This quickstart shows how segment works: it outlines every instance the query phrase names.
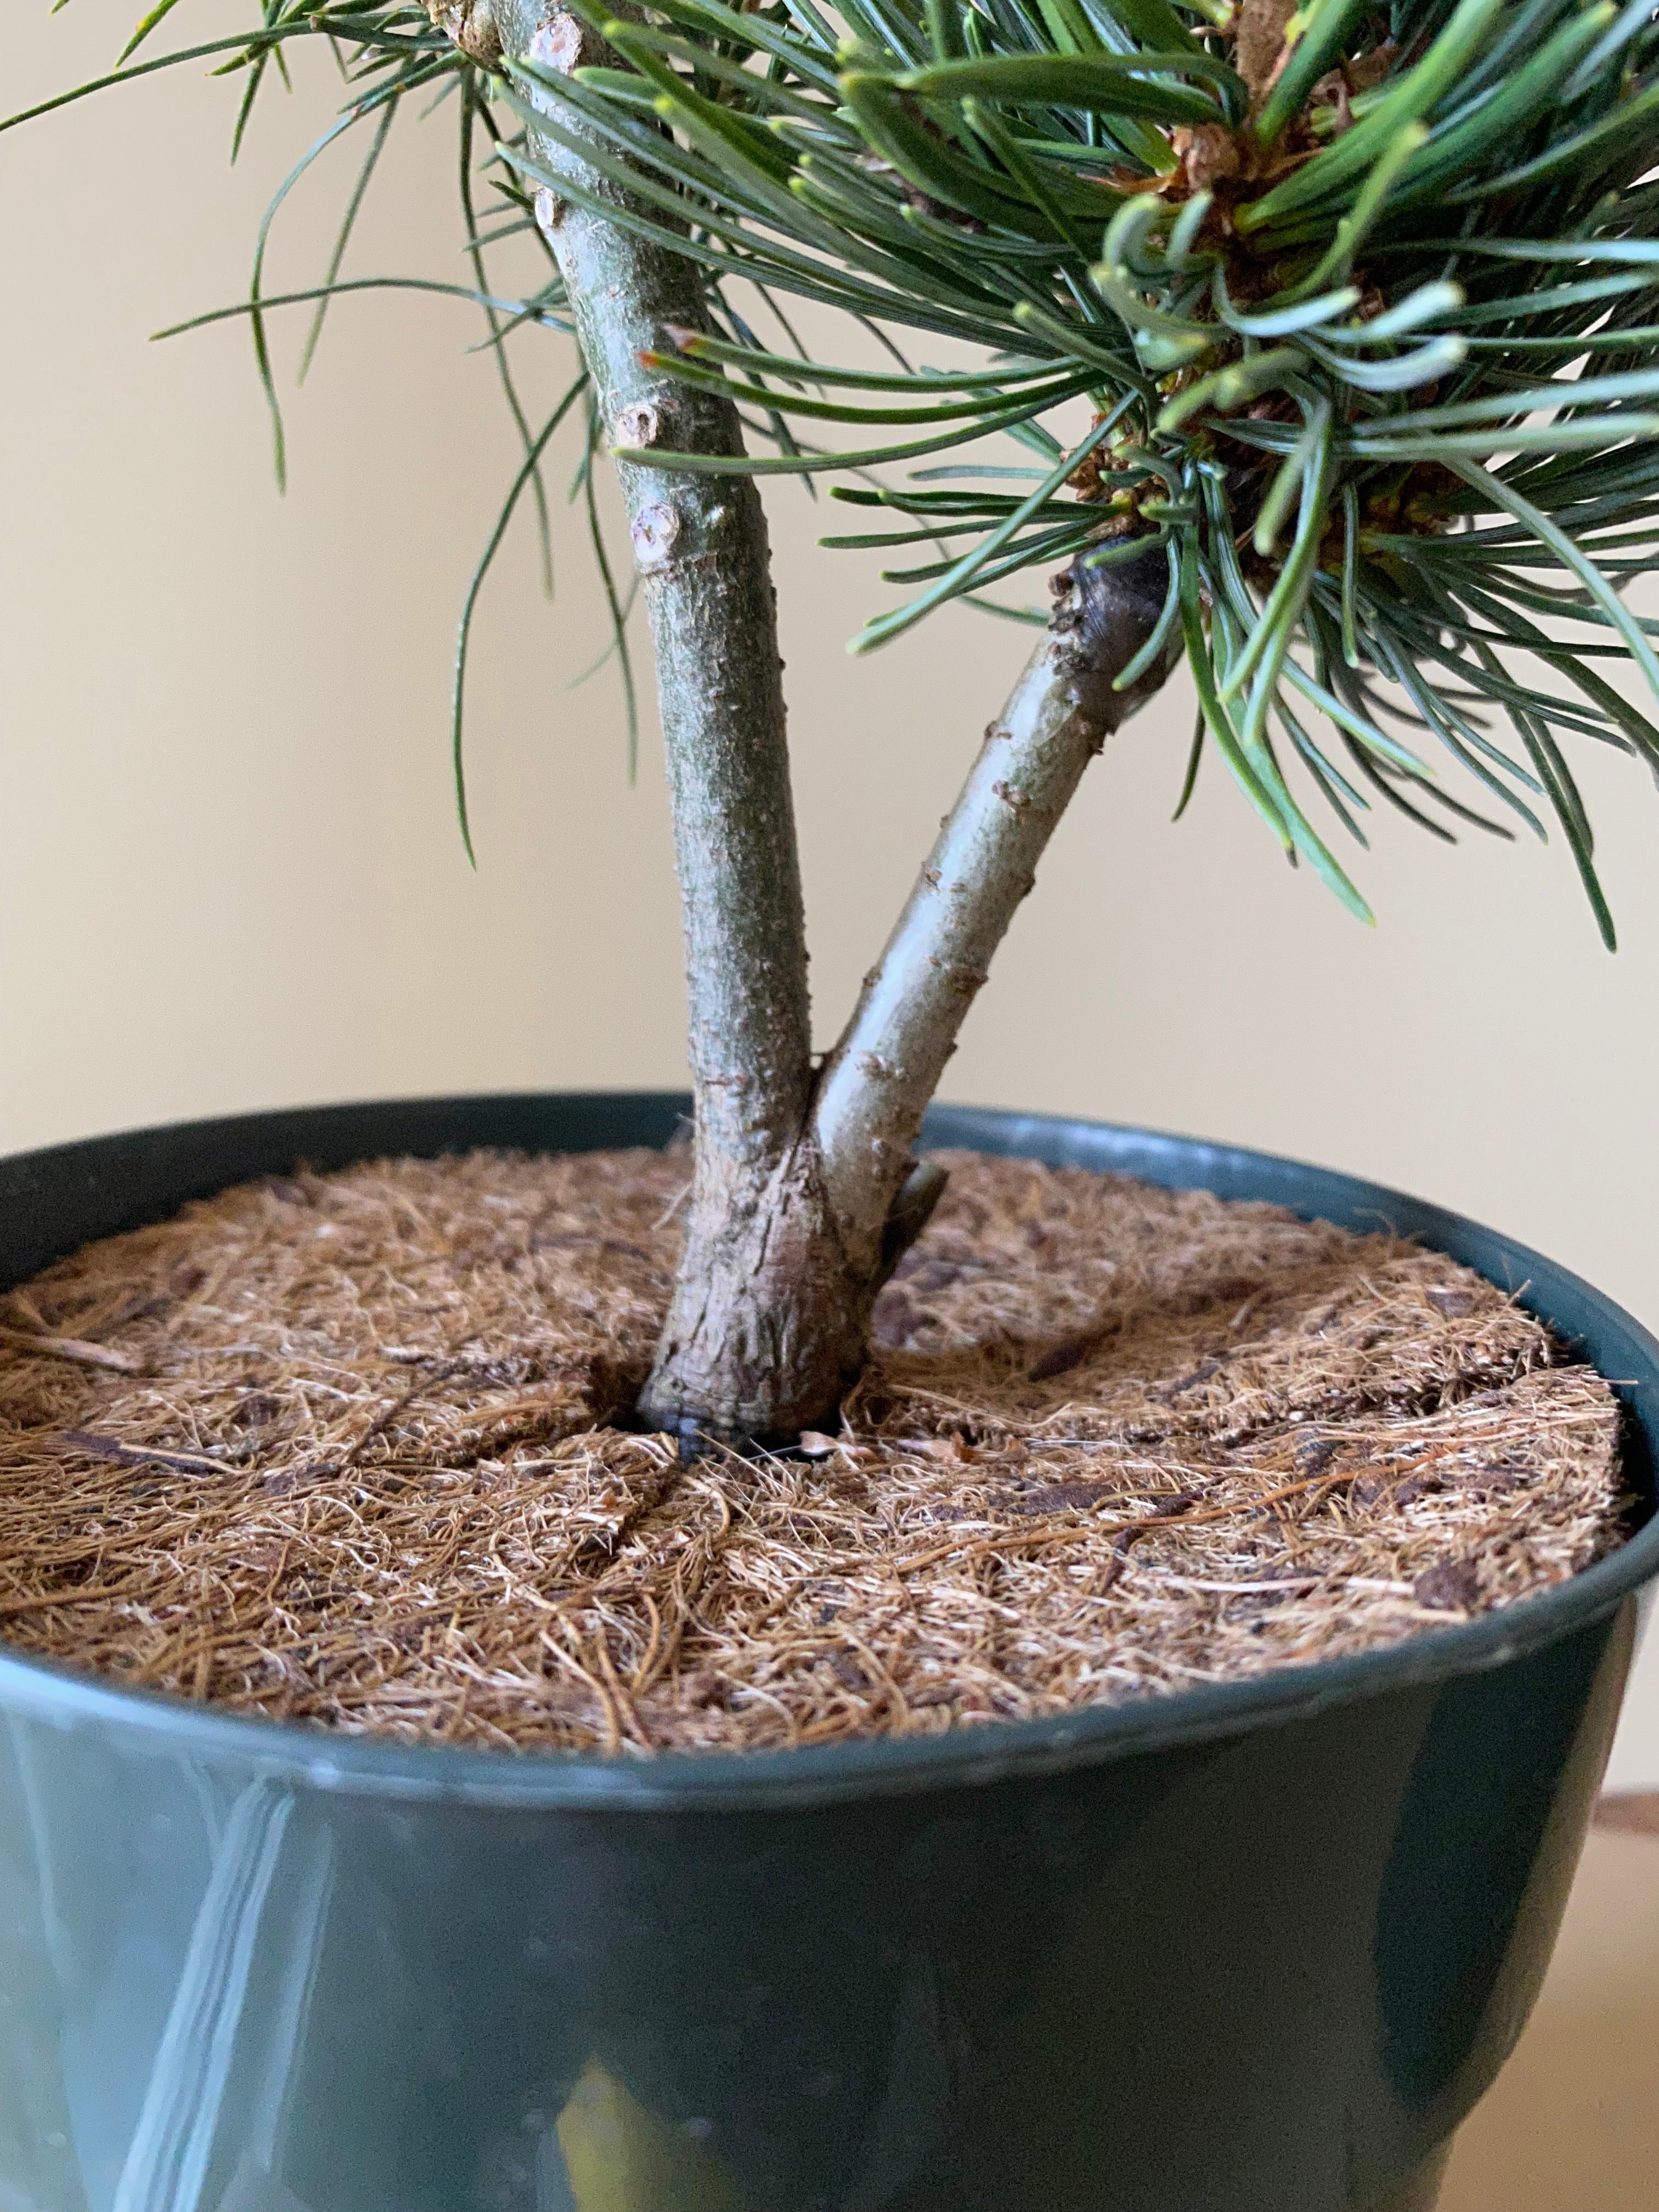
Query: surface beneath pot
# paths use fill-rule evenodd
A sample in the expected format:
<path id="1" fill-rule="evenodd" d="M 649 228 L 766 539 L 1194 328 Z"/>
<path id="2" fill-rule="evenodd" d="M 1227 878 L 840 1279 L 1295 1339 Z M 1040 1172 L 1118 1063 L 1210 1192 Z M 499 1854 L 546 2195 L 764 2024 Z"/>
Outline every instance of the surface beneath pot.
<path id="1" fill-rule="evenodd" d="M 671 1442 L 625 1426 L 666 1301 L 690 1161 L 676 1149 L 536 1157 L 493 1152 L 258 1181 L 60 1262 L 0 1310 L 0 1627 L 25 1650 L 229 1706 L 348 1728 L 529 1747 L 629 1750 L 773 1746 L 1035 1716 L 1376 1647 L 1559 1583 L 1622 1534 L 1613 1395 L 1498 1289 L 1436 1254 L 1249 1204 L 1012 1159 L 950 1153 L 946 1199 L 877 1308 L 877 1352 L 835 1437 L 804 1437 L 802 1455 L 680 1464 Z"/>

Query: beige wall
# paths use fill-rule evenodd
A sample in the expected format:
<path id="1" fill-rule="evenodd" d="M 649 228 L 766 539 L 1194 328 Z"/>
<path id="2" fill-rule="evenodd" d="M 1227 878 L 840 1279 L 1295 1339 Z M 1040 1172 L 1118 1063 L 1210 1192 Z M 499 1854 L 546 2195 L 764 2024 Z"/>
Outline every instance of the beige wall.
<path id="1" fill-rule="evenodd" d="M 231 94 L 187 70 L 0 139 L 4 403 L 0 410 L 0 598 L 4 780 L 0 790 L 0 1143 L 9 1147 L 191 1113 L 373 1093 L 680 1079 L 681 991 L 673 892 L 654 739 L 629 790 L 614 678 L 564 690 L 604 636 L 576 517 L 562 513 L 561 598 L 538 602 L 526 532 L 508 544 L 477 637 L 471 749 L 481 871 L 468 872 L 454 831 L 446 766 L 446 690 L 454 612 L 514 459 L 470 310 L 404 295 L 341 303 L 304 393 L 291 391 L 297 318 L 283 326 L 294 484 L 279 501 L 243 325 L 149 347 L 150 329 L 239 295 L 262 198 L 333 97 L 313 54 L 294 100 L 271 99 L 236 173 L 226 170 Z M 1564 852 L 1474 842 L 1452 854 L 1388 821 L 1361 870 L 1382 926 L 1366 932 L 1287 868 L 1212 759 L 1188 819 L 1170 826 L 1192 714 L 1180 684 L 1095 769 L 970 1023 L 947 1087 L 955 1097 L 1116 1116 L 1243 1139 L 1376 1176 L 1501 1223 L 1659 1317 L 1659 1178 L 1652 1161 L 1653 1006 L 1659 975 L 1659 799 L 1618 758 L 1585 763 L 1626 950 L 1601 954 Z M 1021 632 L 955 610 L 873 659 L 848 661 L 842 642 L 884 591 L 865 556 L 817 552 L 823 520 L 788 484 L 774 499 L 823 1035 L 830 1036 L 1024 647 Z M 451 133 L 438 119 L 395 141 L 351 266 L 461 276 L 451 207 Z M 32 11 L 9 24 L 5 108 L 109 65 L 134 9 L 86 0 L 62 16 Z M 315 282 L 345 166 L 297 194 L 274 252 L 273 285 Z M 1659 1654 L 1620 1756 L 1626 1778 L 1659 1783 Z M 563 366 L 562 340 L 532 338 L 523 356 L 539 389 Z M 177 12 L 180 39 L 240 21 L 208 0 Z"/>

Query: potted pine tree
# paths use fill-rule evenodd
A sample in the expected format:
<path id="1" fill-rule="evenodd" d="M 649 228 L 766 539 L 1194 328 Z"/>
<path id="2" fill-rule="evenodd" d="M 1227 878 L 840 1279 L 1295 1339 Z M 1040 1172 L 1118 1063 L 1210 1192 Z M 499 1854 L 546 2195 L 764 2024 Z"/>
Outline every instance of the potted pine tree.
<path id="1" fill-rule="evenodd" d="M 1210 750 L 1286 853 L 1362 915 L 1364 902 L 1296 789 L 1353 834 L 1373 800 L 1437 830 L 1480 810 L 1443 788 L 1424 754 L 1436 747 L 1522 822 L 1553 814 L 1609 945 L 1613 929 L 1565 747 L 1588 735 L 1659 768 L 1659 732 L 1602 672 L 1610 659 L 1659 685 L 1650 629 L 1621 596 L 1652 538 L 1658 32 L 1649 10 L 1557 0 L 659 0 L 647 8 L 472 0 L 369 8 L 273 0 L 253 33 L 149 59 L 162 0 L 112 77 L 223 55 L 253 97 L 295 39 L 325 37 L 343 54 L 368 177 L 402 104 L 441 91 L 520 228 L 546 241 L 544 289 L 499 300 L 468 192 L 473 267 L 491 328 L 574 327 L 575 380 L 526 448 L 508 514 L 566 420 L 617 456 L 658 677 L 690 975 L 696 1161 L 673 1293 L 637 1418 L 697 1452 L 789 1448 L 831 1429 L 865 1363 L 875 1300 L 938 1202 L 944 1176 L 915 1147 L 963 1018 L 1089 760 L 1182 665 L 1199 696 L 1188 785 Z M 1518 2033 L 1547 1958 L 1624 1683 L 1638 1586 L 1659 1564 L 1653 1525 L 1546 1597 L 1356 1656 L 1018 1724 L 743 1755 L 535 1759 L 282 1729 L 9 1657 L 0 1820 L 7 1889 L 0 2180 L 19 2207 L 149 2212 L 969 2212 L 969 2209 L 1427 2212 L 1452 2130 Z M 1048 585 L 1034 647 L 832 1052 L 814 1060 L 762 474 L 824 477 L 884 526 L 848 540 L 921 548 L 866 647 L 1029 568 Z M 109 1139 L 6 1164 L 9 1276 L 244 1176 L 452 1144 L 663 1141 L 674 1103 L 617 1098 L 335 1109 Z M 1356 1225 L 1374 1210 L 1521 1294 L 1626 1393 L 1629 1487 L 1650 1497 L 1659 1352 L 1634 1323 L 1538 1256 L 1391 1194 L 1250 1156 L 1099 1129 L 945 1114 L 939 1137 L 1257 1197 Z M 812 302 L 840 355 L 756 336 L 752 297 Z"/>

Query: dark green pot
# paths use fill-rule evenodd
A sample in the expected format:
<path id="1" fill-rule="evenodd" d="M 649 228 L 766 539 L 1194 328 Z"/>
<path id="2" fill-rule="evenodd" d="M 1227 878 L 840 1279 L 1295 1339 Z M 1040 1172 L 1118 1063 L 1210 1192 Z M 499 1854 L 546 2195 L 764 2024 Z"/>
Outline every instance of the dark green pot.
<path id="1" fill-rule="evenodd" d="M 1659 1568 L 1659 1519 L 1572 1584 L 1525 1605 L 1376 1654 L 1114 1709 L 908 1742 L 636 1762 L 404 1747 L 235 1718 L 11 1657 L 0 1662 L 0 2212 L 1427 2212 L 1451 2134 L 1513 2045 L 1547 1963 L 1610 1740 L 1636 1633 L 1638 1587 Z M 57 1255 L 253 1174 L 477 1144 L 559 1149 L 665 1140 L 684 1101 L 626 1094 L 392 1103 L 241 1118 L 95 1140 L 0 1163 L 0 1282 L 21 1280 Z M 1386 1220 L 1515 1289 L 1617 1381 L 1628 1409 L 1631 1482 L 1650 1500 L 1659 1436 L 1659 1345 L 1584 1283 L 1488 1231 L 1382 1188 L 1261 1155 L 1082 1122 L 940 1109 L 932 1139 L 1279 1202 L 1358 1228 Z"/>

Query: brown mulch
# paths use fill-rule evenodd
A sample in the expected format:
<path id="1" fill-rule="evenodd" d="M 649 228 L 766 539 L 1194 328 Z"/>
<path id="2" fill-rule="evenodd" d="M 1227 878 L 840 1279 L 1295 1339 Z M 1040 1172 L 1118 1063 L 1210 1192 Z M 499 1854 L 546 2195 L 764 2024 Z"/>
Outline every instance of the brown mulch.
<path id="1" fill-rule="evenodd" d="M 636 1151 L 542 1158 L 490 1152 L 262 1180 L 71 1257 L 0 1302 L 0 1631 L 20 1649 L 240 1710 L 362 1730 L 506 1746 L 622 1750 L 777 1746 L 1042 1715 L 1365 1650 L 1521 1600 L 1580 1571 L 1623 1533 L 1613 1394 L 1503 1294 L 1466 1270 L 1384 1233 L 1363 1238 L 1276 1210 L 1021 1162 L 953 1154 L 945 1200 L 878 1307 L 875 1355 L 836 1437 L 803 1440 L 812 1456 L 679 1462 L 671 1442 L 619 1425 L 647 1369 L 678 1248 L 686 1155 Z"/>

